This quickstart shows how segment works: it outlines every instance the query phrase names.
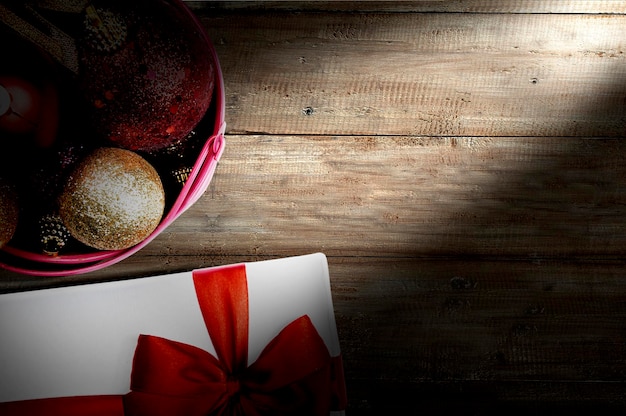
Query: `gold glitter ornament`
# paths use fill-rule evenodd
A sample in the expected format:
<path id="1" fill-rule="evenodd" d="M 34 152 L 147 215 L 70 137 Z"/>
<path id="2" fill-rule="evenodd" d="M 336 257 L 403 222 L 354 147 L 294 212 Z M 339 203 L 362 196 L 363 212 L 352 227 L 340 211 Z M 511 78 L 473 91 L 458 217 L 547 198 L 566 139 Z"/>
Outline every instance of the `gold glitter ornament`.
<path id="1" fill-rule="evenodd" d="M 15 232 L 18 223 L 19 209 L 16 191 L 10 182 L 0 177 L 0 248 L 11 240 Z"/>
<path id="2" fill-rule="evenodd" d="M 101 250 L 116 250 L 129 248 L 137 244 L 150 235 L 159 224 L 164 211 L 165 201 L 165 192 L 158 173 L 150 163 L 136 153 L 125 149 L 104 147 L 96 149 L 79 164 L 70 176 L 59 199 L 59 215 L 72 236 L 77 240 L 91 247 Z"/>

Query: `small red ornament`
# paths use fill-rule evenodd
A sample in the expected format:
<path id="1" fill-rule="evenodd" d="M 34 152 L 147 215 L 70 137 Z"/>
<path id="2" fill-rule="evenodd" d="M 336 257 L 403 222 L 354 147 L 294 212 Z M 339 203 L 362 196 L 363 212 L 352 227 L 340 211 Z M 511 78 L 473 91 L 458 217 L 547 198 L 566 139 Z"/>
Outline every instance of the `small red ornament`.
<path id="1" fill-rule="evenodd" d="M 0 69 L 0 133 L 7 139 L 24 142 L 21 146 L 25 148 L 29 147 L 48 148 L 55 142 L 58 133 L 60 114 L 60 101 L 58 89 L 56 67 L 46 53 L 39 48 L 10 33 L 0 30 L 1 41 L 0 49 L 3 59 Z"/>
<path id="2" fill-rule="evenodd" d="M 36 144 L 41 147 L 49 147 L 54 142 L 57 133 L 59 112 L 56 88 L 51 85 L 46 85 L 41 88 L 36 87 L 33 83 L 16 76 L 0 76 L 0 130 L 11 134 L 28 135 L 34 138 Z"/>
<path id="3" fill-rule="evenodd" d="M 38 126 L 38 121 L 41 110 L 41 98 L 38 90 L 30 83 L 22 79 L 15 77 L 0 77 L 0 128 L 6 132 L 21 134 L 26 134 L 34 132 Z"/>

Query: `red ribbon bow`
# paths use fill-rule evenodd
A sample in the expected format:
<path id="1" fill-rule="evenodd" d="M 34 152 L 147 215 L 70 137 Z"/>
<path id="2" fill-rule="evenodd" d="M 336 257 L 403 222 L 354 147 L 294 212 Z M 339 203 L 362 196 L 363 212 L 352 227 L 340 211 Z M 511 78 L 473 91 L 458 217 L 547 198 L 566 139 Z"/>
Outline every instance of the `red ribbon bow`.
<path id="1" fill-rule="evenodd" d="M 0 414 L 8 416 L 43 412 L 48 415 L 131 416 L 199 416 L 222 415 L 236 416 L 287 415 L 328 415 L 331 410 L 344 410 L 346 402 L 342 370 L 341 356 L 331 357 L 326 346 L 307 315 L 303 316 L 291 322 L 268 344 L 254 363 L 248 366 L 248 294 L 245 264 L 193 272 L 193 279 L 202 315 L 217 354 L 217 358 L 200 348 L 154 336 L 140 335 L 135 353 L 131 378 L 131 391 L 124 396 L 94 396 L 42 399 L 0 404 Z"/>
<path id="2" fill-rule="evenodd" d="M 308 317 L 303 316 L 290 323 L 268 344 L 255 362 L 248 366 L 248 295 L 245 265 L 237 265 L 219 269 L 194 272 L 194 284 L 204 320 L 218 357 L 198 348 L 152 336 L 140 336 L 135 355 L 130 392 L 125 398 L 126 415 L 186 415 L 190 416 L 221 415 L 328 415 L 332 407 L 331 396 L 332 361 L 326 346 Z"/>

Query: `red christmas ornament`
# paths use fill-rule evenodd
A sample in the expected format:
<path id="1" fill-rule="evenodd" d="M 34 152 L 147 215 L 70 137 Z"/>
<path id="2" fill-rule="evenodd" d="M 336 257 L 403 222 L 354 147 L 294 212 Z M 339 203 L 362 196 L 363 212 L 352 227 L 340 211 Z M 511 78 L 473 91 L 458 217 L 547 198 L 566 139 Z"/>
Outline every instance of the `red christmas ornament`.
<path id="1" fill-rule="evenodd" d="M 184 138 L 204 116 L 210 105 L 215 81 L 215 65 L 201 29 L 182 4 L 175 1 L 154 0 L 148 1 L 93 1 L 86 8 L 83 24 L 84 33 L 77 41 L 79 53 L 81 86 L 91 110 L 91 117 L 95 130 L 120 147 L 136 151 L 153 151 L 167 147 Z"/>
<path id="2" fill-rule="evenodd" d="M 36 87 L 33 83 L 15 76 L 0 76 L 0 131 L 16 135 L 27 135 L 33 138 L 38 147 L 47 147 L 51 146 L 57 135 L 59 112 L 56 88 L 51 85 L 46 85 L 41 89 Z"/>
<path id="3" fill-rule="evenodd" d="M 0 128 L 9 133 L 25 134 L 34 132 L 38 126 L 38 121 L 41 110 L 41 98 L 37 89 L 30 83 L 22 79 L 15 77 L 0 77 Z"/>

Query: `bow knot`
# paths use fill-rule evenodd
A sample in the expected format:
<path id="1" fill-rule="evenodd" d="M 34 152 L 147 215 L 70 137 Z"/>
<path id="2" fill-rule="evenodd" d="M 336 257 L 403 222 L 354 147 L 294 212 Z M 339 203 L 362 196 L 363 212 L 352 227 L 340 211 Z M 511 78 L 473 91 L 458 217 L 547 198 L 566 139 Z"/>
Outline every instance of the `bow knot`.
<path id="1" fill-rule="evenodd" d="M 230 376 L 226 381 L 226 394 L 228 398 L 232 401 L 234 401 L 238 400 L 239 395 L 241 388 L 241 384 L 238 378 L 236 377 Z"/>

